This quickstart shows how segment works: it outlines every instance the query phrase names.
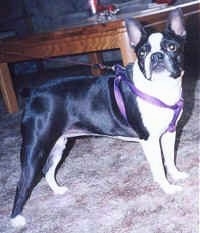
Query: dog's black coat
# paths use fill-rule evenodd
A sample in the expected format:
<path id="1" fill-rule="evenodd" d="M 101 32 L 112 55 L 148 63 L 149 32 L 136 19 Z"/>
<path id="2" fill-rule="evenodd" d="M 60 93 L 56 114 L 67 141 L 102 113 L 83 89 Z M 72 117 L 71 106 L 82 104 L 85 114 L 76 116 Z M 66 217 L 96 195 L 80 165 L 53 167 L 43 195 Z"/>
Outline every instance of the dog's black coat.
<path id="1" fill-rule="evenodd" d="M 76 130 L 80 132 L 88 132 L 86 133 L 114 136 L 138 137 L 141 139 L 147 139 L 148 133 L 143 124 L 137 104 L 135 99 L 136 97 L 131 91 L 127 85 L 122 82 L 120 88 L 121 92 L 123 96 L 127 111 L 128 123 L 122 116 L 115 101 L 114 94 L 114 76 L 108 77 L 94 77 L 90 78 L 86 77 L 77 77 L 61 79 L 42 86 L 32 91 L 31 96 L 28 100 L 26 106 L 23 116 L 22 124 L 23 136 L 26 131 L 26 126 L 33 128 L 33 130 L 27 130 L 30 134 L 38 129 L 37 137 L 46 138 L 47 134 L 53 136 L 56 138 L 65 132 L 69 134 L 71 130 Z M 24 138 L 29 138 L 33 136 L 28 135 Z M 31 138 L 29 143 L 33 143 Z"/>

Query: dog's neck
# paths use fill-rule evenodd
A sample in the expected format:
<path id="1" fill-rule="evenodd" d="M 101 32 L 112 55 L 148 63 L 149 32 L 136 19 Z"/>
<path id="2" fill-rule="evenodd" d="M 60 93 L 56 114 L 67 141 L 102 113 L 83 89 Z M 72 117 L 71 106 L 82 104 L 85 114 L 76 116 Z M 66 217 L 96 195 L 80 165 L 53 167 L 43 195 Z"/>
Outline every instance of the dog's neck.
<path id="1" fill-rule="evenodd" d="M 165 103 L 169 105 L 173 105 L 174 104 L 181 98 L 182 90 L 182 77 L 184 73 L 183 71 L 181 75 L 179 78 L 174 79 L 170 77 L 168 72 L 163 72 L 156 75 L 155 74 L 152 76 L 152 80 L 147 80 L 141 71 L 138 64 L 138 63 L 137 59 L 136 61 L 133 68 L 133 80 L 134 84 L 138 89 L 147 94 L 155 97 L 159 99 Z"/>

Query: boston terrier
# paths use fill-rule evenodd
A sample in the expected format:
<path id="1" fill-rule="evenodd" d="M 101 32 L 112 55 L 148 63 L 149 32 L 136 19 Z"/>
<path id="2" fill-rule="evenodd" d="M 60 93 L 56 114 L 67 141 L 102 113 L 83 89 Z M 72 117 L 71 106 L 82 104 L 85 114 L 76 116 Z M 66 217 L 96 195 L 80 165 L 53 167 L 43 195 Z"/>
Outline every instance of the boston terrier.
<path id="1" fill-rule="evenodd" d="M 126 140 L 140 142 L 150 166 L 154 179 L 166 194 L 172 194 L 181 190 L 181 186 L 170 184 L 167 179 L 165 172 L 165 165 L 171 177 L 175 180 L 187 178 L 187 174 L 178 170 L 175 165 L 174 148 L 176 133 L 176 126 L 182 112 L 182 87 L 183 65 L 183 49 L 186 32 L 184 26 L 182 13 L 180 9 L 176 9 L 170 12 L 165 31 L 148 34 L 139 22 L 133 19 L 126 20 L 126 26 L 131 46 L 134 48 L 137 58 L 132 69 L 132 77 L 129 81 L 117 76 L 95 77 L 81 77 L 65 78 L 50 82 L 32 90 L 24 108 L 21 127 L 22 136 L 21 159 L 21 175 L 17 187 L 11 218 L 12 226 L 21 227 L 25 225 L 25 219 L 21 214 L 24 205 L 41 176 L 44 175 L 48 184 L 55 194 L 64 194 L 68 188 L 57 184 L 55 177 L 56 168 L 62 158 L 63 151 L 69 138 L 87 135 L 106 136 Z"/>

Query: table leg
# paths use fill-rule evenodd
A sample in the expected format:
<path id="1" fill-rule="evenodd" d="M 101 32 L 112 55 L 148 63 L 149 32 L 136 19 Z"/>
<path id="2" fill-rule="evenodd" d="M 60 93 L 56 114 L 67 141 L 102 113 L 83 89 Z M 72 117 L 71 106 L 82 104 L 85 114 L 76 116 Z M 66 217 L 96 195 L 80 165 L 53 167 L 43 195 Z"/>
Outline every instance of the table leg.
<path id="1" fill-rule="evenodd" d="M 13 87 L 12 80 L 7 63 L 0 63 L 0 88 L 3 98 L 4 102 L 9 113 L 13 113 L 18 111 L 18 105 L 15 93 Z"/>
<path id="2" fill-rule="evenodd" d="M 101 52 L 93 52 L 95 53 L 90 53 L 88 54 L 89 62 L 92 64 L 103 64 L 103 57 Z M 96 76 L 101 75 L 102 71 L 100 69 L 96 68 L 92 68 L 91 70 L 92 74 Z"/>
<path id="3" fill-rule="evenodd" d="M 123 61 L 123 65 L 125 66 L 129 63 L 131 63 L 135 62 L 136 58 L 136 55 L 133 49 L 130 45 L 130 43 L 127 32 L 125 32 L 120 35 L 119 44 L 120 49 L 121 53 L 122 61 Z"/>

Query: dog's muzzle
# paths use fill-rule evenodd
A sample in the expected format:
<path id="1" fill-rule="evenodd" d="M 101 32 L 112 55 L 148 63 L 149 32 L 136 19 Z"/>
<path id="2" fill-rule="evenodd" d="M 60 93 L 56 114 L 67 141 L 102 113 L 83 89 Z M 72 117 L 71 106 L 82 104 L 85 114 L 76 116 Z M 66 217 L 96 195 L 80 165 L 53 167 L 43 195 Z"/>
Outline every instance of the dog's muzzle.
<path id="1" fill-rule="evenodd" d="M 164 68 L 165 70 L 164 59 L 164 54 L 160 52 L 156 52 L 152 54 L 151 57 L 151 62 L 150 66 L 151 72 L 154 71 L 158 72 L 163 70 Z"/>
<path id="2" fill-rule="evenodd" d="M 152 54 L 151 53 L 150 60 L 150 75 L 151 77 L 153 72 L 157 73 L 161 73 L 162 71 L 167 70 L 170 74 L 171 77 L 175 79 L 179 77 L 180 77 L 182 70 L 178 63 L 173 61 L 173 62 L 168 59 L 165 55 L 164 53 L 160 52 L 156 52 Z"/>

